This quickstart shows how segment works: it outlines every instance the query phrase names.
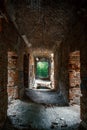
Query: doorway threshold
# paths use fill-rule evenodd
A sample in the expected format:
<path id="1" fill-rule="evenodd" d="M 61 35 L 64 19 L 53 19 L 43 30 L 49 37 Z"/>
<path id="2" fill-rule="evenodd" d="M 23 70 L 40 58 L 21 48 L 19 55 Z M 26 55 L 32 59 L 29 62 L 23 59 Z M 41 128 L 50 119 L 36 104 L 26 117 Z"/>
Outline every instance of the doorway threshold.
<path id="1" fill-rule="evenodd" d="M 56 91 L 53 89 L 43 89 L 31 88 L 33 89 L 28 88 L 25 90 L 29 90 L 38 91 L 47 91 L 45 92 L 50 91 L 51 92 L 52 91 Z"/>

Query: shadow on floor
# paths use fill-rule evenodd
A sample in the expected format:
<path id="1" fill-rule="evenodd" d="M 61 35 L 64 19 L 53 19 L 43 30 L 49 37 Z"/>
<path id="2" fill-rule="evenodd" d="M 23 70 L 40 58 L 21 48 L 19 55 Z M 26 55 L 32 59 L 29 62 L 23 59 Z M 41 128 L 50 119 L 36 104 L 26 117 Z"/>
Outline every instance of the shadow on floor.
<path id="1" fill-rule="evenodd" d="M 63 96 L 60 92 L 50 91 L 42 91 L 38 90 L 26 89 L 25 92 L 25 96 L 27 96 L 28 100 L 33 101 L 31 102 L 39 103 L 44 105 L 47 104 L 47 105 L 50 104 L 52 105 L 53 104 L 60 106 L 68 106 L 69 104 L 65 101 Z"/>
<path id="2" fill-rule="evenodd" d="M 9 118 L 7 117 L 6 121 L 3 128 L 1 129 L 3 130 L 39 130 L 35 128 L 35 129 L 33 127 L 32 129 L 30 125 L 29 128 L 15 128 L 13 124 L 11 122 Z"/>

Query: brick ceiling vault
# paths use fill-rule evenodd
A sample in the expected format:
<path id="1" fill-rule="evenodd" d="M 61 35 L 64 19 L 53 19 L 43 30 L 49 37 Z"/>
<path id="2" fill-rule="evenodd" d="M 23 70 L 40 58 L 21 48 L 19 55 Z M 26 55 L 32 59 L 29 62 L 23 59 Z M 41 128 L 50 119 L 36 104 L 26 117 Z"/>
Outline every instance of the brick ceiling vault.
<path id="1" fill-rule="evenodd" d="M 71 28 L 68 28 L 71 26 L 72 28 L 72 23 L 76 22 L 74 21 L 72 21 L 75 15 L 71 15 L 73 14 L 73 11 L 69 7 L 68 10 L 63 8 L 61 12 L 60 10 L 61 10 L 62 7 L 59 8 L 59 6 L 58 7 L 59 9 L 57 11 L 57 7 L 55 10 L 54 7 L 51 7 L 54 2 L 54 6 L 56 2 L 58 4 L 61 3 L 60 0 L 59 1 L 55 0 L 50 0 L 50 2 L 48 2 L 48 0 L 45 1 L 45 6 L 43 11 L 43 7 L 42 10 L 42 12 L 40 18 L 41 19 L 37 21 L 34 26 L 30 32 L 28 32 L 29 36 L 28 37 L 26 33 L 26 29 L 24 33 L 24 30 L 19 29 L 20 24 L 19 27 L 16 22 L 16 18 L 15 15 L 16 9 L 15 4 L 17 4 L 17 1 L 13 0 L 1 0 L 0 9 L 3 16 L 8 23 L 8 21 L 11 22 L 13 24 L 18 34 L 27 46 L 31 46 L 31 45 L 28 40 L 32 40 L 32 37 L 34 37 L 34 33 L 36 35 L 38 29 L 37 29 L 39 24 L 41 24 L 42 28 L 41 26 L 42 29 L 47 28 L 48 28 L 47 21 L 43 20 L 48 18 L 47 14 L 48 15 L 50 14 L 51 19 L 48 19 L 48 22 L 53 25 L 53 23 L 56 27 L 57 25 L 63 29 L 61 30 L 60 28 L 60 30 L 53 33 L 51 34 L 50 32 L 49 35 L 49 39 L 53 37 L 55 40 L 56 41 L 56 39 L 54 38 L 58 37 L 57 41 L 61 42 L 62 43 L 66 38 L 67 33 L 68 33 Z M 83 7 L 86 2 L 85 0 L 79 0 L 79 1 L 77 0 L 72 2 L 72 0 L 67 0 L 76 6 L 76 8 L 78 8 L 82 5 Z M 25 3 L 29 0 L 25 0 L 23 3 L 22 1 L 18 0 L 18 5 L 21 2 L 25 5 L 24 3 Z M 21 9 L 19 9 L 19 14 L 21 19 L 22 19 L 22 15 L 20 13 Z M 46 8 L 46 4 L 50 6 L 50 10 Z M 68 13 L 64 14 L 64 12 L 62 11 L 68 12 Z M 57 44 L 58 43 L 55 43 L 54 49 Z M 42 36 L 44 42 L 44 37 L 43 35 L 43 38 Z M 42 33 L 44 34 L 44 32 L 40 32 Z M 62 32 L 59 34 L 57 33 Z M 68 6 L 64 7 L 67 8 L 67 7 Z M 70 13 L 71 11 L 71 14 L 68 14 Z M 52 44 L 54 44 L 53 41 Z M 42 1 L 44 0 L 39 0 Z M 23 20 L 22 23 L 23 25 Z M 60 16 L 60 20 L 59 18 Z M 55 30 L 57 29 L 53 29 Z M 49 30 L 47 31 L 49 32 Z M 56 37 L 55 35 L 56 33 Z M 44 5 L 44 2 L 43 3 Z M 60 11 L 60 14 L 59 12 Z M 52 42 L 52 39 L 51 40 Z"/>
<path id="2" fill-rule="evenodd" d="M 68 18 L 68 21 L 66 17 L 68 16 L 71 17 L 71 15 L 69 15 L 69 10 L 67 11 L 66 9 L 67 13 L 68 11 L 67 16 L 64 16 L 66 18 L 62 19 L 64 18 L 59 19 L 59 22 L 58 20 L 58 16 L 59 18 L 62 12 L 63 11 L 63 15 L 65 15 L 64 12 L 64 10 L 61 11 L 60 10 L 60 14 L 59 12 L 60 8 L 58 11 L 56 7 L 56 11 L 55 9 L 51 7 L 47 10 L 47 7 L 43 12 L 43 9 L 42 9 L 40 18 L 38 19 L 41 19 L 37 21 L 34 26 L 31 30 L 32 31 L 28 32 L 29 36 L 27 39 L 27 34 L 24 33 L 23 30 L 21 30 L 19 29 L 17 24 L 16 23 L 15 10 L 16 12 L 14 5 L 10 4 L 10 2 L 8 2 L 8 4 L 6 6 L 6 12 L 8 17 L 13 24 L 16 30 L 19 35 L 24 41 L 26 44 L 29 44 L 28 39 L 32 39 L 33 36 L 34 38 L 34 33 L 37 33 L 38 24 L 39 26 L 40 24 L 42 29 L 47 28 L 49 33 L 48 36 L 49 40 L 51 37 L 51 42 L 52 40 L 52 36 L 54 39 L 58 37 L 57 41 L 60 41 L 64 39 L 64 35 L 66 35 L 67 31 L 65 27 L 63 27 L 67 25 L 65 24 L 70 21 Z M 50 32 L 49 30 L 50 28 L 46 20 L 47 19 L 50 24 L 50 27 L 52 23 L 53 27 L 53 29 L 52 28 L 51 28 Z M 60 29 L 58 32 L 57 29 L 55 27 L 58 25 Z M 48 18 L 47 18 L 49 14 L 49 17 L 51 13 L 52 14 L 49 20 Z M 51 33 L 52 31 L 54 29 L 55 30 L 57 30 L 53 32 L 53 34 Z M 19 8 L 19 16 L 21 11 Z M 44 32 L 41 32 L 39 33 L 43 33 L 44 36 Z M 19 17 L 22 18 L 22 16 Z M 42 39 L 43 41 L 45 40 L 43 39 Z M 53 41 L 52 44 L 54 44 Z M 39 31 L 41 31 L 40 29 Z M 23 33 L 23 37 L 22 35 Z M 42 38 L 44 38 L 43 36 Z M 26 33 L 26 30 L 25 31 Z M 46 38 L 46 35 L 45 36 Z"/>

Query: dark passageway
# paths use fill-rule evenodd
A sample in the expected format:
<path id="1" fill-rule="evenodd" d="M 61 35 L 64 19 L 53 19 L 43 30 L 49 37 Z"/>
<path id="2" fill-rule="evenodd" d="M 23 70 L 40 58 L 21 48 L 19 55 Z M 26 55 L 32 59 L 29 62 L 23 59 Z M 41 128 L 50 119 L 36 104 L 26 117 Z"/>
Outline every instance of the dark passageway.
<path id="1" fill-rule="evenodd" d="M 87 1 L 85 0 L 21 0 L 0 0 L 0 130 L 53 130 L 76 130 L 87 129 Z"/>

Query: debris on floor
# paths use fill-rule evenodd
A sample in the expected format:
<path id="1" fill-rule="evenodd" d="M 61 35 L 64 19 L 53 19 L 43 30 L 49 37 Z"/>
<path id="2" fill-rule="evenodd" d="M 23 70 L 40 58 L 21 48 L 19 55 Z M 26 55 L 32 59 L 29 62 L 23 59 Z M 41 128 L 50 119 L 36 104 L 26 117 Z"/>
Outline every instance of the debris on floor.
<path id="1" fill-rule="evenodd" d="M 11 124 L 11 128 L 13 125 L 13 129 L 12 128 L 10 129 L 7 121 L 7 125 L 4 130 L 52 130 L 77 130 L 78 127 L 81 120 L 80 119 L 80 110 L 79 106 L 62 107 L 55 106 L 53 107 L 49 107 L 45 108 L 42 104 L 36 104 L 31 102 L 27 102 L 19 100 L 13 100 L 8 107 L 8 118 Z M 7 127 L 9 128 L 6 128 Z"/>

